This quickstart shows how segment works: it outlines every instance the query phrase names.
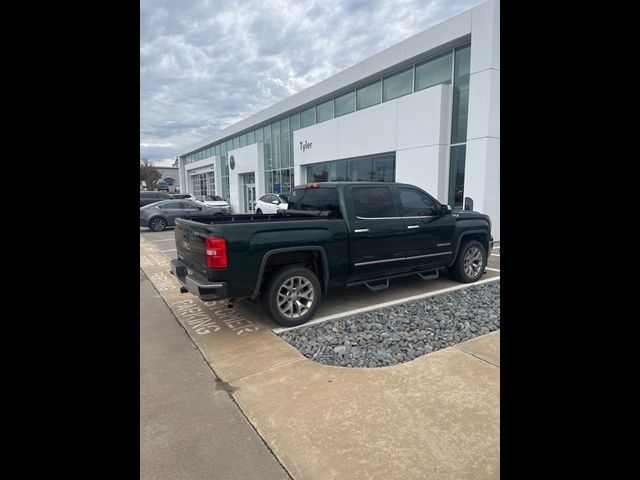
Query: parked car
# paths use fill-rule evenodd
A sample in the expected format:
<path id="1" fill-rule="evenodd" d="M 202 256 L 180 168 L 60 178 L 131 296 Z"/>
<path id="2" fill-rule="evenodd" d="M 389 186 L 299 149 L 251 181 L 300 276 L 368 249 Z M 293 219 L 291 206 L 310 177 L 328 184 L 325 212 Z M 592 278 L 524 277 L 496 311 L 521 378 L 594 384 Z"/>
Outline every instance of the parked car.
<path id="1" fill-rule="evenodd" d="M 186 199 L 194 201 L 197 201 L 195 196 L 191 194 L 174 194 L 173 193 L 172 198 L 179 199 Z"/>
<path id="2" fill-rule="evenodd" d="M 140 207 L 163 200 L 172 199 L 172 198 L 169 194 L 165 192 L 153 191 L 140 191 Z"/>
<path id="3" fill-rule="evenodd" d="M 168 192 L 169 190 L 169 185 L 167 184 L 160 183 L 157 188 L 159 192 L 160 191 L 164 191 Z"/>
<path id="4" fill-rule="evenodd" d="M 223 207 L 229 208 L 229 203 L 219 196 L 215 195 L 201 195 L 195 197 L 197 201 L 204 204 L 208 206 Z"/>
<path id="5" fill-rule="evenodd" d="M 140 226 L 149 228 L 155 231 L 162 231 L 168 226 L 174 226 L 176 218 L 188 216 L 188 217 L 203 216 L 207 217 L 227 215 L 232 213 L 227 208 L 221 207 L 209 207 L 190 200 L 183 200 L 171 199 L 153 203 L 140 208 Z"/>
<path id="6" fill-rule="evenodd" d="M 256 201 L 256 214 L 270 214 L 277 213 L 277 209 L 287 209 L 288 207 L 287 201 L 281 196 L 277 194 L 265 194 Z"/>

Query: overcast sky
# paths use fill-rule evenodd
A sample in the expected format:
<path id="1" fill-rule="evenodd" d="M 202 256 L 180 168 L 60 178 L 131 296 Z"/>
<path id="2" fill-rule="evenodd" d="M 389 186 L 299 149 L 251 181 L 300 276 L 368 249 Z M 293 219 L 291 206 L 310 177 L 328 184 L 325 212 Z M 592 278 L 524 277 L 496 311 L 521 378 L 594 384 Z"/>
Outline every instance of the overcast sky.
<path id="1" fill-rule="evenodd" d="M 140 158 L 152 160 L 156 166 L 170 165 L 181 150 L 340 71 L 441 21 L 478 4 L 481 0 L 226 0 L 141 0 L 140 77 Z"/>

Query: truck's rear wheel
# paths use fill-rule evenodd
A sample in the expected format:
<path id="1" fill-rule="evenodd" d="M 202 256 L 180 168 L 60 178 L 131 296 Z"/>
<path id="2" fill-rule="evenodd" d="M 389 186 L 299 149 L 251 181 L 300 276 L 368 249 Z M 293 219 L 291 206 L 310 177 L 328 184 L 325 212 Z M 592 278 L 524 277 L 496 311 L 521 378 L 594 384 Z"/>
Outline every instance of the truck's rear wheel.
<path id="1" fill-rule="evenodd" d="M 285 266 L 273 273 L 262 295 L 264 308 L 278 324 L 288 327 L 302 325 L 313 317 L 322 296 L 319 279 L 311 270 L 298 266 Z"/>
<path id="2" fill-rule="evenodd" d="M 455 280 L 464 283 L 471 283 L 480 279 L 485 269 L 487 261 L 487 256 L 485 247 L 479 242 L 475 240 L 471 240 L 464 243 L 461 247 L 454 265 L 450 269 L 452 275 Z"/>

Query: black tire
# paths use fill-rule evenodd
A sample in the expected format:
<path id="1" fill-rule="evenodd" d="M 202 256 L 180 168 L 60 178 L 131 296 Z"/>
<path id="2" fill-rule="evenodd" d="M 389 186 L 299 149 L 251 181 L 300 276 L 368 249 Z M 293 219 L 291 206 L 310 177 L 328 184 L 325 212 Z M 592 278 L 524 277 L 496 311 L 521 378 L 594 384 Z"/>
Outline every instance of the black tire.
<path id="1" fill-rule="evenodd" d="M 480 279 L 484 273 L 487 262 L 487 255 L 485 247 L 479 242 L 475 240 L 464 241 L 459 251 L 455 262 L 450 269 L 452 277 L 459 282 L 466 283 L 473 283 Z"/>
<path id="2" fill-rule="evenodd" d="M 149 224 L 149 228 L 152 230 L 159 232 L 165 230 L 167 223 L 165 219 L 161 217 L 155 217 L 150 220 Z"/>
<path id="3" fill-rule="evenodd" d="M 316 275 L 310 269 L 300 266 L 284 266 L 274 272 L 268 280 L 267 284 L 262 293 L 263 307 L 278 324 L 287 327 L 302 325 L 312 318 L 322 298 L 320 283 Z M 286 298 L 293 294 L 299 300 L 295 301 Z M 305 295 L 300 295 L 301 291 Z M 302 284 L 302 290 L 299 289 Z"/>
<path id="4" fill-rule="evenodd" d="M 261 209 L 257 209 L 256 212 L 256 214 L 262 214 L 263 212 L 262 213 Z"/>

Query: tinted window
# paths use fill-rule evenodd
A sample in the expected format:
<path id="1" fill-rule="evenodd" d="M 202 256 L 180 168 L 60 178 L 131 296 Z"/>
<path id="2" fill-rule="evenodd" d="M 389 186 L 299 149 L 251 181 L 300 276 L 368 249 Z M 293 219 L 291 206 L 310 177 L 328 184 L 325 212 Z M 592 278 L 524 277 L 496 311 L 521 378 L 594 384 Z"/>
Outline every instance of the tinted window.
<path id="1" fill-rule="evenodd" d="M 425 209 L 429 208 L 436 209 L 436 206 L 432 199 L 431 199 L 423 193 L 413 189 L 399 188 L 400 196 L 400 200 L 402 207 L 402 213 L 406 216 L 416 216 L 425 215 Z"/>
<path id="2" fill-rule="evenodd" d="M 336 188 L 311 188 L 309 189 L 297 189 L 293 191 L 289 199 L 289 209 L 294 210 L 331 211 L 335 213 L 340 214 L 338 195 Z"/>
<path id="3" fill-rule="evenodd" d="M 184 201 L 180 203 L 182 209 L 195 209 L 199 207 L 200 205 L 193 203 L 195 202 L 188 201 Z"/>
<path id="4" fill-rule="evenodd" d="M 355 215 L 361 217 L 369 218 L 388 217 L 394 217 L 396 214 L 390 190 L 388 187 L 355 187 L 351 189 L 351 194 L 355 210 Z"/>
<path id="5" fill-rule="evenodd" d="M 165 209 L 178 209 L 182 208 L 181 206 L 182 202 L 169 202 L 159 206 L 160 208 Z"/>

